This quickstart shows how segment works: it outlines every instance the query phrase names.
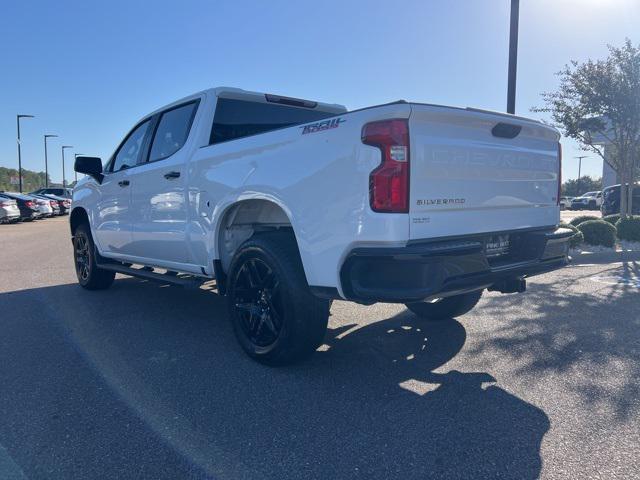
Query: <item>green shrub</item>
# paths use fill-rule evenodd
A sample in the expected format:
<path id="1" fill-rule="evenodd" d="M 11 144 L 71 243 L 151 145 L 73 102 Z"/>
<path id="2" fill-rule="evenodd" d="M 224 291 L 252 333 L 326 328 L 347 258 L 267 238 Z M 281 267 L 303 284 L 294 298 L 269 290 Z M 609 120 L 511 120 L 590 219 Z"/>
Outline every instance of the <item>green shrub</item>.
<path id="1" fill-rule="evenodd" d="M 572 237 L 570 237 L 569 243 L 570 247 L 574 248 L 584 242 L 584 237 L 582 233 L 578 228 L 573 225 L 565 223 L 559 223 L 559 227 L 567 228 L 571 229 L 574 233 Z"/>
<path id="2" fill-rule="evenodd" d="M 603 219 L 604 220 L 610 223 L 615 226 L 617 222 L 620 218 L 620 214 L 612 214 L 610 215 L 604 216 Z"/>
<path id="3" fill-rule="evenodd" d="M 640 216 L 631 216 L 633 217 L 622 218 L 617 221 L 615 225 L 617 231 L 617 235 L 619 239 L 625 240 L 636 241 L 640 241 Z"/>
<path id="4" fill-rule="evenodd" d="M 616 235 L 616 227 L 603 220 L 588 220 L 579 224 L 578 228 L 582 233 L 584 237 L 584 242 L 590 245 L 600 245 L 608 247 L 612 247 L 615 245 Z"/>
<path id="5" fill-rule="evenodd" d="M 572 225 L 577 227 L 580 224 L 586 221 L 596 220 L 600 220 L 600 218 L 590 215 L 579 215 L 581 216 L 574 217 L 569 223 Z"/>

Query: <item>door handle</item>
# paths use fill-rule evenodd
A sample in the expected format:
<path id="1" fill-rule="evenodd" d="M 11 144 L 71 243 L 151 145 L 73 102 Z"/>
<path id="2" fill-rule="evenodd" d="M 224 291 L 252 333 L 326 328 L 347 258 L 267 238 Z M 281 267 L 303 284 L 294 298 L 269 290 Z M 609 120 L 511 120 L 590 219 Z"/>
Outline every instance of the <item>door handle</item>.
<path id="1" fill-rule="evenodd" d="M 172 172 L 165 173 L 164 176 L 165 179 L 172 179 L 179 178 L 181 173 L 178 171 L 170 171 Z"/>
<path id="2" fill-rule="evenodd" d="M 129 180 L 123 180 L 118 182 L 118 185 L 122 187 L 129 186 L 130 182 Z"/>

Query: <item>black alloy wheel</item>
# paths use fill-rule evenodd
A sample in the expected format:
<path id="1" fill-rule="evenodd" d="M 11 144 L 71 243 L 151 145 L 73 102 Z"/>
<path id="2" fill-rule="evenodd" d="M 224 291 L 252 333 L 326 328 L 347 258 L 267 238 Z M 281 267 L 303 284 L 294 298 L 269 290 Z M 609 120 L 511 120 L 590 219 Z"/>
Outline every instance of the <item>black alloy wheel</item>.
<path id="1" fill-rule="evenodd" d="M 87 282 L 90 274 L 90 265 L 91 259 L 90 255 L 88 238 L 84 232 L 79 232 L 74 237 L 74 250 L 75 264 L 77 276 L 80 282 Z"/>
<path id="2" fill-rule="evenodd" d="M 86 224 L 81 224 L 75 229 L 72 240 L 74 252 L 74 261 L 78 282 L 83 288 L 90 290 L 97 290 L 109 288 L 113 282 L 115 277 L 115 272 L 100 268 L 96 262 L 96 253 L 89 226 Z"/>
<path id="3" fill-rule="evenodd" d="M 234 332 L 242 349 L 252 358 L 262 363 L 274 366 L 294 363 L 310 356 L 324 340 L 331 301 L 314 296 L 308 286 L 295 238 L 291 232 L 274 231 L 255 234 L 239 247 L 232 258 L 227 279 L 227 301 Z"/>
<path id="4" fill-rule="evenodd" d="M 270 347 L 278 338 L 283 328 L 283 304 L 279 289 L 280 283 L 273 269 L 265 262 L 258 258 L 247 258 L 237 271 L 232 301 L 237 314 L 240 320 L 240 325 L 245 335 L 258 348 Z"/>

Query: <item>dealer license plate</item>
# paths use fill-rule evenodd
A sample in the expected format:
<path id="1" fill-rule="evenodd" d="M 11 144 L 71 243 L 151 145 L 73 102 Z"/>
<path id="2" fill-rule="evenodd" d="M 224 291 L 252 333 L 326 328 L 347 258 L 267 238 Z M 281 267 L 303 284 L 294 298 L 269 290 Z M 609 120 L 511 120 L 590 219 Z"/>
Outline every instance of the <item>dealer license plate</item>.
<path id="1" fill-rule="evenodd" d="M 495 235 L 487 238 L 485 245 L 485 252 L 487 257 L 493 257 L 503 255 L 508 253 L 510 245 L 509 235 Z"/>

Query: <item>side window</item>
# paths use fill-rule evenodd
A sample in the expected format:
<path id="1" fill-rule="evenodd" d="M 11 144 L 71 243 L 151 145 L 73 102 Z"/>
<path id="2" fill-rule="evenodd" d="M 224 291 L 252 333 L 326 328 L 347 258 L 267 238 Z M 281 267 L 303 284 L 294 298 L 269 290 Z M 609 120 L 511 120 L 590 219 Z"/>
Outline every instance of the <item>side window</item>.
<path id="1" fill-rule="evenodd" d="M 149 161 L 154 161 L 163 159 L 172 155 L 180 149 L 185 143 L 187 139 L 198 103 L 194 102 L 170 110 L 163 113 L 158 123 L 150 152 Z"/>
<path id="2" fill-rule="evenodd" d="M 121 146 L 115 156 L 112 168 L 114 172 L 122 169 L 135 166 L 138 162 L 139 157 L 143 146 L 145 136 L 150 125 L 150 120 L 147 120 L 135 129 Z"/>

